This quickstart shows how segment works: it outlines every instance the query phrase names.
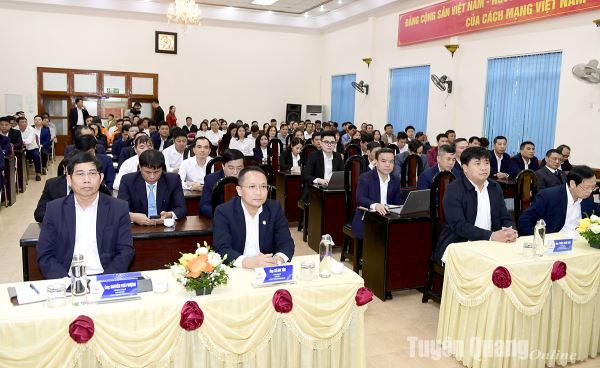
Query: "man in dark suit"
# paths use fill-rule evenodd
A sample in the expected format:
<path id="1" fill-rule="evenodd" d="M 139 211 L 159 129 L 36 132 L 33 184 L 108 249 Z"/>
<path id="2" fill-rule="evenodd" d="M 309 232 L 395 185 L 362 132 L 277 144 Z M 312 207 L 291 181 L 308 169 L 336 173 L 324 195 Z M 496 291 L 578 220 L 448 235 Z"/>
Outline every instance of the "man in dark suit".
<path id="1" fill-rule="evenodd" d="M 79 135 L 75 140 L 75 148 L 82 152 L 87 152 L 95 156 L 100 160 L 102 167 L 102 171 L 104 179 L 103 182 L 108 188 L 112 188 L 114 181 L 116 176 L 112 160 L 108 155 L 104 154 L 96 153 L 95 147 L 97 146 L 97 142 L 94 136 L 88 135 Z"/>
<path id="2" fill-rule="evenodd" d="M 154 115 L 153 120 L 159 124 L 165 121 L 165 116 L 164 111 L 160 105 L 159 100 L 155 98 L 155 99 L 152 100 L 151 104 L 154 110 Z"/>
<path id="3" fill-rule="evenodd" d="M 461 158 L 464 174 L 459 177 L 447 186 L 442 203 L 445 215 L 445 220 L 436 247 L 434 258 L 437 262 L 441 259 L 448 245 L 452 243 L 469 241 L 484 240 L 503 242 L 515 242 L 517 235 L 513 221 L 506 208 L 502 190 L 499 184 L 492 180 L 488 180 L 490 169 L 490 152 L 481 147 L 469 147 L 462 153 Z"/>
<path id="4" fill-rule="evenodd" d="M 199 209 L 200 215 L 211 218 L 213 217 L 212 209 L 213 205 L 212 200 L 212 194 L 215 186 L 222 178 L 230 176 L 237 177 L 244 167 L 244 156 L 242 152 L 236 149 L 228 149 L 223 153 L 222 160 L 222 169 L 205 176 L 203 192 L 199 204 Z M 223 199 L 220 199 L 219 204 L 223 203 Z"/>
<path id="5" fill-rule="evenodd" d="M 335 133 L 331 131 L 323 131 L 321 134 L 321 140 L 322 148 L 321 152 L 317 151 L 308 158 L 301 175 L 302 181 L 304 185 L 304 190 L 302 196 L 302 201 L 306 201 L 308 197 L 308 187 L 313 184 L 327 185 L 331 176 L 334 171 L 344 171 L 344 163 L 340 154 L 332 151 L 336 143 L 335 138 Z"/>
<path id="6" fill-rule="evenodd" d="M 165 218 L 181 219 L 188 215 L 181 180 L 179 175 L 166 172 L 164 156 L 156 150 L 150 148 L 139 155 L 139 171 L 127 174 L 122 177 L 117 197 L 128 202 L 131 221 L 140 225 L 151 225 L 162 224 Z"/>
<path id="7" fill-rule="evenodd" d="M 188 116 L 187 118 L 186 116 L 186 123 L 182 128 L 186 134 L 187 135 L 190 133 L 194 133 L 198 132 L 198 128 L 192 121 L 192 117 Z"/>
<path id="8" fill-rule="evenodd" d="M 560 152 L 562 156 L 561 167 L 560 165 L 560 170 L 568 172 L 574 167 L 570 164 L 569 159 L 571 150 L 569 146 L 562 144 L 564 145 L 560 145 L 555 149 Z"/>
<path id="9" fill-rule="evenodd" d="M 293 257 L 295 247 L 294 242 L 290 234 L 288 222 L 278 202 L 267 198 L 268 194 L 268 188 L 267 177 L 260 168 L 251 166 L 242 170 L 239 175 L 237 190 L 239 196 L 217 207 L 213 223 L 214 243 L 215 250 L 223 256 L 227 256 L 227 262 L 232 263 L 234 267 L 252 268 L 279 265 L 289 261 Z"/>
<path id="10" fill-rule="evenodd" d="M 90 127 L 84 126 L 76 126 L 73 136 L 74 141 L 81 135 L 89 135 L 95 137 L 94 131 Z M 76 149 L 75 144 L 65 146 L 64 157 L 68 157 Z M 105 154 L 106 150 L 105 146 L 97 143 L 95 147 L 96 153 Z"/>
<path id="11" fill-rule="evenodd" d="M 535 146 L 533 142 L 529 141 L 526 141 L 520 144 L 520 152 L 511 158 L 514 165 L 518 168 L 519 172 L 527 169 L 531 170 L 535 172 L 539 169 L 539 161 L 535 154 Z"/>
<path id="12" fill-rule="evenodd" d="M 88 153 L 80 153 L 71 158 L 67 166 L 67 181 L 73 191 L 68 196 L 48 202 L 47 208 L 37 245 L 37 260 L 40 271 L 47 279 L 67 277 L 73 254 L 83 254 L 88 274 L 117 273 L 126 272 L 134 256 L 134 251 L 127 203 L 98 192 L 102 179 L 99 160 Z"/>
<path id="13" fill-rule="evenodd" d="M 509 177 L 515 177 L 518 173 L 518 168 L 513 163 L 510 157 L 506 152 L 507 140 L 505 136 L 496 136 L 493 141 L 493 150 L 490 151 L 490 177 L 498 179 L 505 179 Z"/>
<path id="14" fill-rule="evenodd" d="M 15 118 L 6 116 L 4 117 L 0 117 L 0 135 L 6 137 L 13 146 L 13 149 L 17 151 L 21 151 L 23 145 L 22 136 L 19 130 L 12 128 L 10 124 L 10 120 Z"/>
<path id="15" fill-rule="evenodd" d="M 89 116 L 88 112 L 83 105 L 83 99 L 79 98 L 75 98 L 75 105 L 69 112 L 68 117 L 69 125 L 73 131 L 77 126 L 84 126 L 86 120 Z"/>
<path id="16" fill-rule="evenodd" d="M 394 169 L 394 161 L 395 157 L 393 149 L 387 148 L 381 148 L 375 152 L 376 168 L 360 175 L 356 193 L 356 199 L 358 206 L 364 207 L 378 212 L 383 215 L 388 214 L 388 209 L 387 205 L 398 205 L 402 204 L 404 200 L 400 188 L 400 179 L 396 176 L 391 174 Z M 362 219 L 364 215 L 364 211 L 356 209 L 352 223 L 352 231 L 357 238 L 362 239 L 364 235 L 364 227 Z M 382 186 L 386 188 L 384 197 L 381 196 L 381 190 Z"/>
<path id="17" fill-rule="evenodd" d="M 566 183 L 562 185 L 558 185 L 539 192 L 535 197 L 533 205 L 528 208 L 519 218 L 519 231 L 521 235 L 531 235 L 538 220 L 543 219 L 546 224 L 546 233 L 553 233 L 561 231 L 566 232 L 575 231 L 579 224 L 580 219 L 591 216 L 594 212 L 598 213 L 599 209 L 593 199 L 592 193 L 596 188 L 596 179 L 594 170 L 587 166 L 574 166 L 568 174 Z"/>
<path id="18" fill-rule="evenodd" d="M 455 177 L 459 177 L 461 173 L 455 166 L 456 161 L 455 154 L 455 150 L 454 146 L 448 145 L 443 145 L 438 147 L 437 165 L 430 167 L 421 173 L 418 178 L 417 187 L 418 190 L 430 189 L 433 184 L 434 177 L 441 171 L 451 171 Z"/>
<path id="19" fill-rule="evenodd" d="M 169 124 L 165 122 L 161 122 L 159 126 L 158 134 L 151 136 L 153 143 L 154 148 L 162 152 L 166 148 L 173 145 L 173 140 L 169 139 L 170 133 L 170 129 Z"/>
<path id="20" fill-rule="evenodd" d="M 567 176 L 560 168 L 562 157 L 561 153 L 555 149 L 551 149 L 546 152 L 545 161 L 545 165 L 536 171 L 535 172 L 537 179 L 537 188 L 538 192 L 544 189 L 559 185 L 565 184 L 567 181 Z"/>

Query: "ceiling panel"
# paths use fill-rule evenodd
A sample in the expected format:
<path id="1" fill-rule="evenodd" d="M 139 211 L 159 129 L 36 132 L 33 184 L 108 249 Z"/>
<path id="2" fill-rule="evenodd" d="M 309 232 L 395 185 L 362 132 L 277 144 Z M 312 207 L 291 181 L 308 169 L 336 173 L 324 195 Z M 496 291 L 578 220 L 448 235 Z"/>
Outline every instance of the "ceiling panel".
<path id="1" fill-rule="evenodd" d="M 326 1 L 322 0 L 279 0 L 271 6 L 265 6 L 252 4 L 252 0 L 195 0 L 198 4 L 222 7 L 233 7 L 243 9 L 247 9 L 260 10 L 301 15 L 305 13 L 312 15 L 326 14 L 326 13 L 360 1 L 362 0 L 330 0 Z M 158 2 L 168 3 L 173 0 L 158 0 Z"/>

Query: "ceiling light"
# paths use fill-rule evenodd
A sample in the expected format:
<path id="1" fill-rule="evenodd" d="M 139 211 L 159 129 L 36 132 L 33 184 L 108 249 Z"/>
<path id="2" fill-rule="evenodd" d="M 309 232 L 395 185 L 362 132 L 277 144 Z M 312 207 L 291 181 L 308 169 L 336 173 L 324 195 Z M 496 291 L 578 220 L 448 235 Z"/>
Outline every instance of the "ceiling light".
<path id="1" fill-rule="evenodd" d="M 343 1 L 342 0 L 338 0 L 337 4 L 338 2 L 338 5 L 342 5 L 343 3 Z"/>
<path id="2" fill-rule="evenodd" d="M 309 16 L 308 12 L 305 12 L 304 15 L 305 18 L 308 18 Z"/>
<path id="3" fill-rule="evenodd" d="M 255 5 L 259 5 L 268 6 L 273 4 L 277 2 L 279 0 L 253 0 L 251 3 Z"/>
<path id="4" fill-rule="evenodd" d="M 180 23 L 184 25 L 190 24 L 194 24 L 198 25 L 200 21 L 201 12 L 199 7 L 194 0 L 173 0 L 169 5 L 167 12 L 167 15 L 169 22 L 175 22 Z"/>
<path id="5" fill-rule="evenodd" d="M 319 10 L 322 12 L 326 11 L 325 10 L 324 5 L 321 5 Z"/>

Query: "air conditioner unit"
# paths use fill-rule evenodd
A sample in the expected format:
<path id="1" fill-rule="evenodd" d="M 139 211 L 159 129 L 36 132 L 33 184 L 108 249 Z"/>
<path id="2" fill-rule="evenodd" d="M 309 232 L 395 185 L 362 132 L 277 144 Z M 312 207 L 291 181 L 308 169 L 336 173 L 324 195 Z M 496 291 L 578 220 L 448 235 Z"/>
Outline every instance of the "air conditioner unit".
<path id="1" fill-rule="evenodd" d="M 323 105 L 306 105 L 306 113 L 305 117 L 310 120 L 314 123 L 317 120 L 323 121 L 323 117 L 324 107 Z"/>

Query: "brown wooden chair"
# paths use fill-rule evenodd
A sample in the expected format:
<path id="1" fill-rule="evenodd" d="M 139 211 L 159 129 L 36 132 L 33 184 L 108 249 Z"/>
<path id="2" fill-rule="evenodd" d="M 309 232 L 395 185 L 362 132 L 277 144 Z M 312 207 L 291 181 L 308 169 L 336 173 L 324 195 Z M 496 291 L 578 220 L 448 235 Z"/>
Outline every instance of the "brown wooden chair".
<path id="1" fill-rule="evenodd" d="M 516 185 L 514 203 L 514 211 L 515 223 L 518 223 L 519 218 L 526 209 L 530 207 L 537 193 L 537 178 L 534 171 L 528 169 L 526 170 L 522 170 L 517 176 L 515 181 Z"/>
<path id="2" fill-rule="evenodd" d="M 429 299 L 436 300 L 439 304 L 441 300 L 441 295 L 434 292 L 434 282 L 437 276 L 443 283 L 444 268 L 441 262 L 435 262 L 434 257 L 435 251 L 442 225 L 445 221 L 444 211 L 442 203 L 444 195 L 447 185 L 455 179 L 453 172 L 443 171 L 435 175 L 430 192 L 430 208 L 431 230 L 431 235 L 432 253 L 430 258 L 426 283 L 423 293 L 422 302 L 427 303 Z"/>
<path id="3" fill-rule="evenodd" d="M 238 177 L 229 176 L 221 179 L 216 183 L 213 189 L 211 200 L 212 202 L 212 210 L 213 216 L 218 205 L 226 202 L 238 195 L 237 192 L 236 187 L 238 183 Z"/>
<path id="4" fill-rule="evenodd" d="M 300 209 L 300 220 L 298 224 L 298 231 L 303 230 L 303 241 L 307 242 L 308 231 L 307 233 L 308 215 L 308 203 L 301 200 L 298 202 L 298 206 Z M 302 149 L 300 154 L 300 158 L 301 170 L 303 170 L 305 164 L 310 156 L 318 151 L 317 147 L 311 144 L 306 144 Z M 304 184 L 302 182 L 301 193 L 303 193 L 304 189 Z"/>
<path id="5" fill-rule="evenodd" d="M 345 223 L 343 227 L 343 245 L 340 259 L 342 262 L 346 259 L 352 260 L 353 266 L 353 271 L 358 272 L 361 267 L 362 249 L 362 239 L 358 239 L 354 234 L 352 230 L 352 221 L 357 205 L 358 207 L 356 194 L 359 176 L 367 170 L 366 161 L 359 155 L 355 155 L 348 158 L 344 166 L 344 170 L 345 208 Z M 353 242 L 352 250 L 350 253 L 350 240 Z"/>
<path id="6" fill-rule="evenodd" d="M 356 155 L 361 156 L 362 151 L 360 145 L 353 144 L 349 144 L 346 148 L 344 154 L 345 159 L 347 160 L 351 157 L 355 156 Z"/>
<path id="7" fill-rule="evenodd" d="M 409 154 L 406 158 L 402 164 L 401 171 L 401 188 L 416 188 L 418 177 L 423 171 L 423 164 L 422 160 L 420 156 L 416 154 Z"/>
<path id="8" fill-rule="evenodd" d="M 217 156 L 213 158 L 212 159 L 207 165 L 206 171 L 206 175 L 208 175 L 212 173 L 222 169 L 223 167 L 223 160 L 222 156 Z"/>
<path id="9" fill-rule="evenodd" d="M 348 143 L 351 144 L 358 145 L 360 148 L 360 143 L 361 143 L 360 139 L 353 139 Z"/>
<path id="10" fill-rule="evenodd" d="M 270 165 L 276 170 L 279 168 L 279 159 L 281 154 L 283 150 L 283 145 L 279 139 L 275 138 L 274 138 L 270 140 L 269 145 L 271 149 Z"/>
<path id="11" fill-rule="evenodd" d="M 252 156 L 244 156 L 244 167 L 253 166 L 259 166 L 260 164 L 260 162 Z"/>

